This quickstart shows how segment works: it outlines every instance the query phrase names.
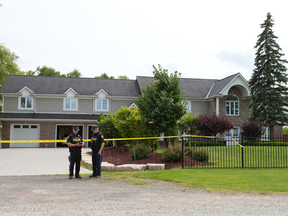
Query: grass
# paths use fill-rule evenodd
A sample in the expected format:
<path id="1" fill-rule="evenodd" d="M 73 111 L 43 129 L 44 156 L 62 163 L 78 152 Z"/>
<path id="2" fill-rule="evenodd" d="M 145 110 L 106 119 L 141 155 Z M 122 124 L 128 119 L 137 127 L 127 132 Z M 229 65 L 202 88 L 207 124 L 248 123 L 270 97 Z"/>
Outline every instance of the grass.
<path id="1" fill-rule="evenodd" d="M 244 146 L 244 167 L 247 168 L 270 167 L 274 168 L 279 167 L 288 167 L 288 147 L 278 146 Z M 215 164 L 211 167 L 218 167 L 222 168 L 225 167 L 235 167 L 242 168 L 242 151 L 241 147 L 237 146 L 208 146 L 206 147 L 197 147 L 197 149 L 201 149 L 207 151 L 209 154 L 209 163 Z M 189 159 L 184 162 L 189 166 Z"/>
<path id="2" fill-rule="evenodd" d="M 187 169 L 175 168 L 175 169 L 159 171 L 142 171 L 130 173 L 130 177 L 141 178 L 147 178 L 155 180 L 160 180 L 178 183 L 186 187 L 202 189 L 213 192 L 237 192 L 250 193 L 269 194 L 273 193 L 282 194 L 288 194 L 288 185 L 287 181 L 288 177 L 288 173 L 287 169 L 215 169 Z"/>

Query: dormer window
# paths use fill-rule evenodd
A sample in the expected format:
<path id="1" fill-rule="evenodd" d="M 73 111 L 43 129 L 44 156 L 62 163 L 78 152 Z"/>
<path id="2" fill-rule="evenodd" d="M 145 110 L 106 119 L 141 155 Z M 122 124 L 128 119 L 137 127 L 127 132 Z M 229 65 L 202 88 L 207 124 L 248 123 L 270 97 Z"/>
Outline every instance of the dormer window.
<path id="1" fill-rule="evenodd" d="M 64 110 L 72 110 L 76 111 L 78 107 L 77 104 L 78 106 L 78 99 L 76 98 L 65 98 L 65 103 L 64 101 L 65 105 Z"/>
<path id="2" fill-rule="evenodd" d="M 63 110 L 66 111 L 78 111 L 78 98 L 77 98 L 74 96 L 78 93 L 72 88 L 70 88 L 63 94 L 66 94 L 66 96 L 63 100 Z"/>
<path id="3" fill-rule="evenodd" d="M 95 100 L 96 102 L 96 111 L 108 111 L 108 99 L 97 99 Z"/>
<path id="4" fill-rule="evenodd" d="M 19 97 L 19 103 L 20 107 L 18 108 L 23 109 L 33 109 L 33 99 L 32 97 L 28 97 L 23 96 Z"/>
<path id="5" fill-rule="evenodd" d="M 108 94 L 104 89 L 101 89 L 101 90 L 94 94 L 95 95 L 99 98 L 95 98 L 95 112 L 100 112 L 104 111 L 105 112 L 109 112 L 109 99 L 105 98 L 109 95 Z"/>

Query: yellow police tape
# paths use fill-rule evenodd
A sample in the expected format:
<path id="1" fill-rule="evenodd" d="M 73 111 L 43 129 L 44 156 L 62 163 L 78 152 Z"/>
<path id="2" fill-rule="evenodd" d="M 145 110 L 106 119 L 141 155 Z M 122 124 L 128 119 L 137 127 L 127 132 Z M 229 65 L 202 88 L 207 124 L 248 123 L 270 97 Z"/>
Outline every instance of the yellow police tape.
<path id="1" fill-rule="evenodd" d="M 182 135 L 180 136 L 174 136 L 156 137 L 150 137 L 132 138 L 121 138 L 105 139 L 105 141 L 118 141 L 131 140 L 135 140 L 154 139 L 162 139 L 173 138 L 188 137 L 207 138 L 226 138 L 224 139 L 230 138 L 239 146 L 243 148 L 244 147 L 232 138 L 234 137 L 225 137 L 207 136 L 189 135 Z M 62 142 L 66 142 L 66 140 L 0 140 L 0 143 L 29 143 L 27 142 L 31 143 L 35 142 L 40 143 L 45 143 Z M 91 141 L 91 139 L 83 139 L 84 142 Z"/>

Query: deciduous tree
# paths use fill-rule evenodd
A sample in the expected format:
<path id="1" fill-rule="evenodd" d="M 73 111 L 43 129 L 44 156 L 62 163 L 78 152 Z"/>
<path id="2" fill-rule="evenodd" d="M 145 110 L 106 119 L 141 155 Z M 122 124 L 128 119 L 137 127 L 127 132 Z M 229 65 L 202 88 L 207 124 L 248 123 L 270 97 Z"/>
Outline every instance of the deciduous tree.
<path id="1" fill-rule="evenodd" d="M 212 136 L 216 136 L 218 132 L 219 133 L 221 134 L 234 128 L 234 124 L 232 122 L 228 117 L 219 115 L 216 115 L 216 113 L 212 113 L 211 115 L 205 114 L 200 115 L 198 119 L 196 124 L 197 130 L 199 130 L 203 135 Z"/>
<path id="2" fill-rule="evenodd" d="M 61 77 L 59 76 L 65 77 L 65 75 L 63 75 L 58 71 L 57 71 L 53 68 L 45 66 L 42 67 L 38 66 L 36 70 L 38 74 L 38 76 L 52 76 Z"/>
<path id="3" fill-rule="evenodd" d="M 146 84 L 146 89 L 142 89 L 142 96 L 139 96 L 136 102 L 139 108 L 141 116 L 142 121 L 146 126 L 151 128 L 159 134 L 163 132 L 167 135 L 174 135 L 176 131 L 177 121 L 186 113 L 185 102 L 183 102 L 183 93 L 180 87 L 180 76 L 181 74 L 176 71 L 174 73 L 169 74 L 167 69 L 162 69 L 160 63 L 157 69 L 153 64 L 154 71 L 153 71 L 155 82 L 156 83 Z"/>
<path id="4" fill-rule="evenodd" d="M 66 77 L 81 77 L 82 76 L 81 72 L 77 69 L 74 69 L 74 70 L 66 74 Z"/>

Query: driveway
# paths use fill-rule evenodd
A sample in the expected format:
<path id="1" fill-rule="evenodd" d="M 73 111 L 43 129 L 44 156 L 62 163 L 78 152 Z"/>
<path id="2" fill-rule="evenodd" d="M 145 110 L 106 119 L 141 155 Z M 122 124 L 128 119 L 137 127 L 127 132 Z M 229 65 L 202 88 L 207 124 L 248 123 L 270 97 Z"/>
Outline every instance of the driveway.
<path id="1" fill-rule="evenodd" d="M 5 149 L 0 149 L 0 176 L 8 176 L 31 175 L 44 175 L 65 174 L 69 174 L 69 165 L 68 158 L 69 152 L 68 148 L 9 148 Z M 80 174 L 91 173 L 88 169 L 80 168 Z M 88 148 L 85 148 L 81 151 L 88 151 Z"/>

